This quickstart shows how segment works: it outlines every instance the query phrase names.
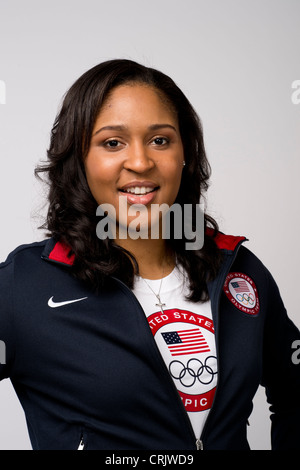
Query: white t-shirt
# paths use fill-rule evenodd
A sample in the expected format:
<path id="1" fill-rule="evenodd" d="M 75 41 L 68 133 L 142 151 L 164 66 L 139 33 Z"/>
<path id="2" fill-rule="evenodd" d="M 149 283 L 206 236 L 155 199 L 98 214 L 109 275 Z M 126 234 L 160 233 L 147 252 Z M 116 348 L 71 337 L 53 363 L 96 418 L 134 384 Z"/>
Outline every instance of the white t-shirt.
<path id="1" fill-rule="evenodd" d="M 207 415 L 211 407 L 215 392 L 217 380 L 217 363 L 214 331 L 210 301 L 203 303 L 197 303 L 185 300 L 185 296 L 188 291 L 184 276 L 177 266 L 169 275 L 160 280 L 150 280 L 137 277 L 133 291 L 144 310 L 150 327 L 159 350 L 178 391 L 190 419 L 196 438 L 200 437 Z M 157 298 L 151 290 L 150 286 L 157 295 L 160 288 L 160 298 L 163 305 L 161 309 Z"/>

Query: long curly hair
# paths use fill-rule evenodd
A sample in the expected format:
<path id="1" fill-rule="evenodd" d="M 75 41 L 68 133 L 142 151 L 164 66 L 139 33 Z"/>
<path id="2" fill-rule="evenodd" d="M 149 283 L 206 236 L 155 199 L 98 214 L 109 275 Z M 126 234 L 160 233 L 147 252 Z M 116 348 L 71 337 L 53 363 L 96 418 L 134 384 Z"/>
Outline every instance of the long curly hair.
<path id="1" fill-rule="evenodd" d="M 211 170 L 205 151 L 201 121 L 187 98 L 171 78 L 161 72 L 129 60 L 118 59 L 107 61 L 95 66 L 83 74 L 71 87 L 65 95 L 51 132 L 50 146 L 47 152 L 47 161 L 37 166 L 34 174 L 39 177 L 43 173 L 47 175 L 46 181 L 49 185 L 48 198 L 48 210 L 45 222 L 41 228 L 48 230 L 48 235 L 67 244 L 75 256 L 75 261 L 72 267 L 73 275 L 85 282 L 95 291 L 103 287 L 108 276 L 114 276 L 120 279 L 131 289 L 134 284 L 134 276 L 138 266 L 132 254 L 119 246 L 111 239 L 100 240 L 95 233 L 98 220 L 96 216 L 97 203 L 92 195 L 87 182 L 84 166 L 84 161 L 88 152 L 95 122 L 105 100 L 113 88 L 123 84 L 135 82 L 146 84 L 156 89 L 176 111 L 183 145 L 186 165 L 182 173 L 181 185 L 175 202 L 181 205 L 188 204 L 197 207 L 207 191 Z M 182 239 L 172 238 L 168 241 L 177 259 L 177 263 L 183 267 L 188 275 L 190 292 L 189 299 L 193 301 L 204 301 L 208 299 L 207 282 L 213 279 L 218 273 L 222 257 L 221 253 L 214 241 L 214 235 L 218 230 L 217 222 L 205 212 L 204 217 L 205 235 L 203 247 L 199 250 L 185 250 L 186 239 L 184 233 Z M 211 235 L 206 234 L 208 227 Z"/>

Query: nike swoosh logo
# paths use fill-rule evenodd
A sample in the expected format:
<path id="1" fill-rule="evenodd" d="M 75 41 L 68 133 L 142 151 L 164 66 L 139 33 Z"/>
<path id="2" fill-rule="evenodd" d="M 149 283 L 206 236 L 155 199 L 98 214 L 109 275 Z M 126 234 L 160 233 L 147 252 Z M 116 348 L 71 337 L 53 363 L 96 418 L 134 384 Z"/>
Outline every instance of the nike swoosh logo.
<path id="1" fill-rule="evenodd" d="M 52 308 L 55 308 L 70 304 L 84 300 L 88 298 L 89 297 L 85 297 L 78 299 L 71 300 L 59 302 L 54 302 L 53 299 L 53 295 L 48 301 L 48 306 Z"/>

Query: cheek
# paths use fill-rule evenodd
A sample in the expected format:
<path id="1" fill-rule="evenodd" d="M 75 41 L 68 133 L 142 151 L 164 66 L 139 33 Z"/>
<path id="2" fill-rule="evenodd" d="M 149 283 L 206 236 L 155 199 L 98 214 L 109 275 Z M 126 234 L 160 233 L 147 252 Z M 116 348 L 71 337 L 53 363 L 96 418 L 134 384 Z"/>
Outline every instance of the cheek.
<path id="1" fill-rule="evenodd" d="M 181 163 L 176 162 L 171 165 L 166 166 L 164 170 L 165 178 L 166 183 L 170 186 L 174 188 L 175 193 L 178 189 L 180 185 L 182 176 L 182 171 L 183 167 Z"/>
<path id="2" fill-rule="evenodd" d="M 90 187 L 96 189 L 107 184 L 111 181 L 113 172 L 111 168 L 101 159 L 92 155 L 89 155 L 86 160 L 85 165 L 85 170 L 88 183 Z"/>
<path id="3" fill-rule="evenodd" d="M 102 176 L 107 174 L 106 173 L 101 166 L 96 160 L 92 158 L 88 158 L 85 162 L 85 170 L 87 182 L 90 190 L 94 198 L 99 205 L 102 201 L 100 199 L 103 194 L 103 189 L 106 183 Z"/>

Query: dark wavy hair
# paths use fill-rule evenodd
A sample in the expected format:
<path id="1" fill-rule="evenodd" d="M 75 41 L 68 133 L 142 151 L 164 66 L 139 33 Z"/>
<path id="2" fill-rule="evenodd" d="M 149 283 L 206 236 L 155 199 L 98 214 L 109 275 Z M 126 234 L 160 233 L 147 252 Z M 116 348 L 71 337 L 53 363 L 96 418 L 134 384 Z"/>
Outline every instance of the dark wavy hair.
<path id="1" fill-rule="evenodd" d="M 134 274 L 138 267 L 133 255 L 119 246 L 112 239 L 100 240 L 96 234 L 96 225 L 99 220 L 96 216 L 97 203 L 92 195 L 87 182 L 84 166 L 84 161 L 89 149 L 94 124 L 104 102 L 113 88 L 123 84 L 138 82 L 154 87 L 163 96 L 176 112 L 183 145 L 186 165 L 183 171 L 180 188 L 175 202 L 181 204 L 192 204 L 195 208 L 207 190 L 211 170 L 206 155 L 203 138 L 202 126 L 198 116 L 187 98 L 171 78 L 161 72 L 129 60 L 117 59 L 107 61 L 92 68 L 83 74 L 71 87 L 64 97 L 62 105 L 53 125 L 47 161 L 35 168 L 35 175 L 39 177 L 41 173 L 46 173 L 49 186 L 48 199 L 49 206 L 45 223 L 41 228 L 48 230 L 48 235 L 67 244 L 75 256 L 72 272 L 76 277 L 87 283 L 96 290 L 104 286 L 107 276 L 115 276 L 132 288 L 134 284 Z M 182 239 L 172 239 L 168 240 L 178 262 L 185 270 L 189 279 L 190 294 L 189 299 L 193 301 L 203 301 L 208 299 L 207 282 L 215 277 L 219 269 L 222 256 L 214 241 L 214 236 L 205 234 L 204 244 L 201 250 L 186 250 L 184 233 Z M 204 214 L 205 229 L 209 228 L 213 235 L 218 231 L 218 225 L 210 215 Z"/>

